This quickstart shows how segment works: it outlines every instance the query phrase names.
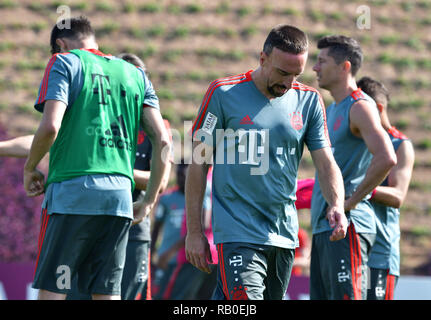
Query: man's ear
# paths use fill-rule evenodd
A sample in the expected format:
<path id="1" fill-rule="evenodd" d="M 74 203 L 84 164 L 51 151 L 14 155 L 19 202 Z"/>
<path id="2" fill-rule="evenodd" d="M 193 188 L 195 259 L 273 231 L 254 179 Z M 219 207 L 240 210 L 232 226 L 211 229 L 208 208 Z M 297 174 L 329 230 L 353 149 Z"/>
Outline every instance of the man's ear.
<path id="1" fill-rule="evenodd" d="M 67 43 L 62 39 L 58 38 L 57 40 L 56 38 L 56 44 L 61 48 L 61 52 L 69 51 L 67 49 Z"/>
<path id="2" fill-rule="evenodd" d="M 343 70 L 347 72 L 350 72 L 351 68 L 351 62 L 346 60 L 346 61 L 343 62 Z"/>
<path id="3" fill-rule="evenodd" d="M 261 67 L 269 57 L 264 51 L 261 51 L 260 56 L 260 58 L 259 61 Z"/>

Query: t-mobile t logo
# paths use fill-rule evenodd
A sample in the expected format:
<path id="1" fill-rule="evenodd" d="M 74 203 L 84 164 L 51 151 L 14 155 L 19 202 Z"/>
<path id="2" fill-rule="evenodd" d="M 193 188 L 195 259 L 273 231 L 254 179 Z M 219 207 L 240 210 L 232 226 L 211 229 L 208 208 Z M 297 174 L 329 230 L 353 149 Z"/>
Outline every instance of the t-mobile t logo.
<path id="1" fill-rule="evenodd" d="M 238 147 L 239 159 L 239 163 L 251 165 L 260 166 L 256 168 L 251 167 L 251 175 L 261 175 L 266 174 L 269 168 L 269 156 L 268 152 L 269 144 L 269 130 L 260 130 L 253 129 L 249 130 L 238 130 L 238 136 L 239 142 Z"/>
<path id="2" fill-rule="evenodd" d="M 229 265 L 233 265 L 234 267 L 238 267 L 243 265 L 242 256 L 240 255 L 236 255 L 231 258 L 229 258 Z"/>
<path id="3" fill-rule="evenodd" d="M 338 272 L 337 274 L 338 278 L 338 282 L 345 282 L 350 279 L 350 275 L 348 273 L 344 272 Z"/>
<path id="4" fill-rule="evenodd" d="M 106 105 L 108 104 L 106 97 L 111 94 L 110 85 L 110 81 L 109 76 L 101 74 L 97 74 L 93 73 L 95 74 L 91 74 L 93 85 L 96 81 L 96 85 L 93 88 L 93 93 L 95 94 L 99 94 L 99 104 Z"/>
<path id="5" fill-rule="evenodd" d="M 215 137 L 216 151 L 215 159 L 216 164 L 238 164 L 250 166 L 250 175 L 265 175 L 269 169 L 269 129 L 263 129 L 259 130 L 255 129 L 248 130 L 242 129 L 235 130 L 230 129 L 216 129 Z M 198 141 L 205 142 L 200 145 L 211 145 L 214 138 L 214 134 L 200 128 L 193 137 L 193 141 Z M 201 154 L 207 154 L 204 147 L 197 147 L 193 153 L 193 157 L 197 163 L 209 163 L 207 159 Z"/>

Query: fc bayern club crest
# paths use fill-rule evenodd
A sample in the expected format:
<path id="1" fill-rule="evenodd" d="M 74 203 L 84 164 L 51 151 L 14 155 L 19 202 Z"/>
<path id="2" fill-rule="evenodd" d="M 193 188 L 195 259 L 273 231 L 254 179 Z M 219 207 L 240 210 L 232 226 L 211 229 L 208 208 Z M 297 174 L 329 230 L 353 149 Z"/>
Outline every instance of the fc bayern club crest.
<path id="1" fill-rule="evenodd" d="M 301 112 L 294 112 L 291 117 L 291 123 L 292 127 L 296 130 L 298 130 L 302 129 L 303 125 L 302 116 Z"/>
<path id="2" fill-rule="evenodd" d="M 336 120 L 333 127 L 333 130 L 336 131 L 340 128 L 341 125 L 343 120 L 344 120 L 343 116 L 340 115 Z"/>

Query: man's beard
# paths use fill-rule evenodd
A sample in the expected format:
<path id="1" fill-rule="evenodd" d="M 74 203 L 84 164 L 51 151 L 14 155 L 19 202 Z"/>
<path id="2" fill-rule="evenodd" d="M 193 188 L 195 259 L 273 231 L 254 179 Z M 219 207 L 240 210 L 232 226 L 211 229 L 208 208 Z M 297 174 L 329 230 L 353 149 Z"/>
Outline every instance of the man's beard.
<path id="1" fill-rule="evenodd" d="M 268 91 L 272 96 L 276 97 L 280 97 L 284 95 L 286 93 L 287 89 L 284 85 L 275 85 L 269 86 L 268 84 L 267 89 Z M 277 88 L 284 91 L 276 91 Z"/>

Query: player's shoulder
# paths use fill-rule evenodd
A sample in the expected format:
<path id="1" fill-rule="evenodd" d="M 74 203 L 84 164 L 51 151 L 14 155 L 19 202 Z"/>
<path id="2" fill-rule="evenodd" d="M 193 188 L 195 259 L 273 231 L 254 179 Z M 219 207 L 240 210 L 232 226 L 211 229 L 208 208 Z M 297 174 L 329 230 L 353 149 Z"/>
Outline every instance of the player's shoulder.
<path id="1" fill-rule="evenodd" d="M 388 132 L 393 138 L 403 140 L 409 140 L 409 138 L 395 127 L 393 125 L 388 131 Z"/>
<path id="2" fill-rule="evenodd" d="M 292 83 L 291 89 L 298 91 L 305 92 L 313 93 L 319 95 L 320 97 L 320 93 L 316 88 L 309 86 L 297 81 L 296 81 Z"/>
<path id="3" fill-rule="evenodd" d="M 319 101 L 323 103 L 323 100 L 321 95 L 319 91 L 315 88 L 311 86 L 303 84 L 303 83 L 296 81 L 292 83 L 291 89 L 292 89 L 298 93 L 299 93 L 304 97 L 314 97 L 319 99 Z"/>
<path id="4" fill-rule="evenodd" d="M 134 65 L 128 62 L 123 60 L 125 64 L 124 66 L 127 67 L 133 72 L 133 70 L 137 70 L 136 71 L 142 78 L 146 86 L 152 85 L 152 84 L 147 75 L 147 74 L 144 69 L 138 66 L 134 66 Z"/>
<path id="5" fill-rule="evenodd" d="M 397 155 L 397 159 L 402 159 L 405 163 L 409 163 L 413 165 L 414 161 L 415 155 L 414 147 L 411 139 L 401 132 L 393 126 L 387 130 L 392 143 Z"/>
<path id="6" fill-rule="evenodd" d="M 68 65 L 74 62 L 79 60 L 77 56 L 72 54 L 70 53 L 72 52 L 64 52 L 62 53 L 56 53 L 51 56 L 49 60 L 48 65 L 49 67 L 55 65 L 65 64 Z"/>
<path id="7" fill-rule="evenodd" d="M 139 73 L 146 79 L 148 79 L 147 75 L 145 71 L 142 67 L 136 66 L 135 66 L 132 64 L 128 62 L 123 60 L 125 64 L 125 66 L 129 67 L 131 69 L 136 69 L 138 73 Z"/>
<path id="8" fill-rule="evenodd" d="M 54 73 L 52 71 L 54 70 L 63 74 L 75 74 L 80 70 L 81 66 L 79 59 L 76 55 L 74 55 L 69 52 L 62 53 L 56 53 L 51 56 L 46 66 L 45 71 L 45 76 L 49 76 Z"/>
<path id="9" fill-rule="evenodd" d="M 352 100 L 352 104 L 367 106 L 371 106 L 375 108 L 376 108 L 376 104 L 374 100 L 367 94 L 359 88 L 355 89 L 350 95 L 350 99 Z"/>
<path id="10" fill-rule="evenodd" d="M 322 107 L 324 107 L 324 102 L 322 97 L 320 93 L 316 88 L 309 86 L 297 81 L 296 81 L 292 83 L 291 89 L 298 93 L 298 96 L 300 100 L 309 102 L 311 98 L 314 101 L 319 102 Z"/>
<path id="11" fill-rule="evenodd" d="M 349 96 L 351 105 L 352 106 L 352 110 L 363 111 L 368 113 L 370 111 L 375 113 L 378 114 L 378 111 L 377 106 L 374 100 L 368 95 L 359 88 L 358 89 L 353 91 Z"/>
<path id="12" fill-rule="evenodd" d="M 251 81 L 251 74 L 252 70 L 249 71 L 244 73 L 242 73 L 235 75 L 219 78 L 211 82 L 208 89 L 209 92 L 213 92 L 217 90 L 221 91 L 225 91 L 228 90 L 234 86 L 236 86 L 246 82 Z"/>
<path id="13" fill-rule="evenodd" d="M 353 91 L 350 95 L 351 98 L 355 101 L 363 100 L 369 98 L 367 94 L 360 89 L 362 88 L 357 88 L 357 89 Z"/>
<path id="14" fill-rule="evenodd" d="M 58 57 L 63 58 L 67 57 L 71 55 L 71 52 L 60 52 L 58 53 L 54 53 L 51 58 L 56 58 Z"/>

